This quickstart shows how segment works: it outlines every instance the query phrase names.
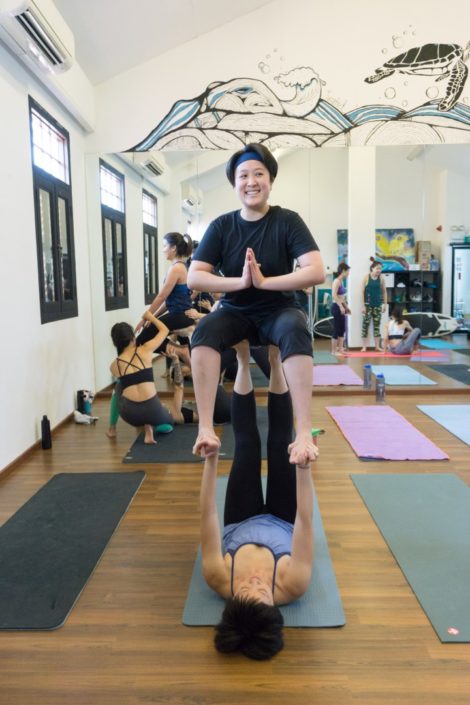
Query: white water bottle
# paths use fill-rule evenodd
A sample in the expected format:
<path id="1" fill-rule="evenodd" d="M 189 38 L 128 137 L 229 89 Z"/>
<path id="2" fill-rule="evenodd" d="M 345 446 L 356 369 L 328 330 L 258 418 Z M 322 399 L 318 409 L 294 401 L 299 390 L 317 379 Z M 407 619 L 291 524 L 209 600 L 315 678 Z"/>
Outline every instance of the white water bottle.
<path id="1" fill-rule="evenodd" d="M 385 378 L 383 374 L 378 374 L 376 377 L 376 402 L 385 402 Z"/>

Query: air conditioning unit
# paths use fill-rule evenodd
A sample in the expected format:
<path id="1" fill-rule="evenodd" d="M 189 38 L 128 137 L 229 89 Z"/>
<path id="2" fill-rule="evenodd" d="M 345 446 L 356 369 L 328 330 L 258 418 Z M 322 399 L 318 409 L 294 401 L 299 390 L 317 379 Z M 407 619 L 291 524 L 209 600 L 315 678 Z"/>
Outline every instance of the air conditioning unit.
<path id="1" fill-rule="evenodd" d="M 157 177 L 162 175 L 165 171 L 166 165 L 162 158 L 158 158 L 152 153 L 133 153 L 133 161 L 147 177 Z"/>
<path id="2" fill-rule="evenodd" d="M 32 65 L 34 69 L 40 68 L 45 71 L 56 73 L 63 72 L 70 68 L 74 60 L 74 37 L 70 29 L 51 0 L 0 0 L 0 37 L 5 43 L 13 51 L 27 64 Z"/>
<path id="3" fill-rule="evenodd" d="M 182 206 L 185 211 L 192 213 L 201 212 L 203 199 L 203 195 L 201 190 L 196 188 L 189 183 L 182 183 L 181 186 L 182 202 Z"/>

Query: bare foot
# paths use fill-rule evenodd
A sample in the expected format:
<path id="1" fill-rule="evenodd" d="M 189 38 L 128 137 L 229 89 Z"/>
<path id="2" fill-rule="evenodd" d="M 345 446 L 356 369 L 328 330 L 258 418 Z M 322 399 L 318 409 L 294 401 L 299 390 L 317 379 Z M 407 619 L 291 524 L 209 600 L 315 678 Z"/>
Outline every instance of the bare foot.
<path id="1" fill-rule="evenodd" d="M 106 435 L 109 439 L 115 439 L 117 436 L 116 428 L 111 426 L 110 426 L 106 432 L 105 436 Z"/>
<path id="2" fill-rule="evenodd" d="M 380 347 L 376 347 L 375 350 L 377 352 L 382 352 L 382 353 L 386 351 L 384 349 Z"/>
<path id="3" fill-rule="evenodd" d="M 318 449 L 312 440 L 311 431 L 304 434 L 299 433 L 293 442 L 288 447 L 288 451 L 290 455 L 289 462 L 303 467 L 307 465 L 312 461 L 316 460 L 319 453 Z"/>
<path id="4" fill-rule="evenodd" d="M 157 443 L 154 438 L 154 433 L 153 426 L 149 425 L 145 425 L 145 429 L 144 442 L 146 444 L 155 444 Z"/>
<path id="5" fill-rule="evenodd" d="M 344 351 L 337 351 L 333 353 L 333 355 L 338 356 L 344 356 Z"/>
<path id="6" fill-rule="evenodd" d="M 367 348 L 366 347 L 362 347 L 360 351 L 362 352 L 366 352 L 367 350 Z"/>
<path id="7" fill-rule="evenodd" d="M 199 455 L 204 458 L 212 456 L 219 452 L 220 445 L 220 441 L 212 428 L 200 428 L 197 438 L 192 451 L 194 455 Z"/>

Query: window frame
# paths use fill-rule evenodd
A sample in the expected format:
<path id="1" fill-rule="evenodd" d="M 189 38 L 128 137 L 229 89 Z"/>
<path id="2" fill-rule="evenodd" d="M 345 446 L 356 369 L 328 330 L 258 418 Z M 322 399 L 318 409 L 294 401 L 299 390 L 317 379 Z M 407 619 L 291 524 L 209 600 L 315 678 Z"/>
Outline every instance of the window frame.
<path id="1" fill-rule="evenodd" d="M 104 160 L 100 158 L 99 163 L 99 171 L 103 167 L 116 175 L 122 181 L 123 203 L 123 212 L 103 204 L 101 200 L 101 173 L 99 178 L 100 188 L 100 198 L 102 229 L 103 267 L 103 276 L 105 303 L 105 310 L 110 311 L 129 307 L 128 273 L 127 260 L 126 208 L 125 199 L 125 175 L 117 170 Z M 107 259 L 106 236 L 106 220 L 111 222 L 112 251 L 113 271 L 113 283 L 114 291 L 117 291 L 119 267 L 117 247 L 117 235 L 118 225 L 121 229 L 122 247 L 122 257 L 124 288 L 124 293 L 110 296 L 107 289 Z"/>
<path id="2" fill-rule="evenodd" d="M 143 261 L 144 283 L 144 296 L 145 304 L 151 304 L 159 290 L 158 254 L 158 200 L 156 196 L 143 188 L 142 193 L 155 201 L 157 226 L 153 226 L 147 223 L 143 222 Z M 156 289 L 154 291 L 147 291 L 146 272 L 145 266 L 146 240 L 147 236 L 149 240 L 149 250 L 150 254 L 149 261 L 149 273 L 153 267 L 154 280 Z M 152 262 L 152 250 L 151 243 L 154 242 L 155 262 Z"/>
<path id="3" fill-rule="evenodd" d="M 73 208 L 70 151 L 70 137 L 68 131 L 39 104 L 30 95 L 28 103 L 33 194 L 37 255 L 39 295 L 41 324 L 57 321 L 78 316 L 78 304 L 76 274 L 73 217 Z M 57 131 L 64 137 L 67 154 L 69 184 L 63 181 L 34 163 L 34 153 L 32 119 L 32 113 L 33 109 Z M 51 223 L 52 256 L 55 286 L 54 301 L 47 301 L 44 293 L 45 282 L 43 236 L 41 225 L 41 211 L 40 194 L 41 190 L 47 192 L 49 196 Z M 59 215 L 59 202 L 61 198 L 65 203 L 66 230 L 69 259 L 70 285 L 71 298 L 65 299 L 63 288 L 59 283 L 62 275 L 63 265 L 60 258 L 61 246 L 61 237 Z"/>

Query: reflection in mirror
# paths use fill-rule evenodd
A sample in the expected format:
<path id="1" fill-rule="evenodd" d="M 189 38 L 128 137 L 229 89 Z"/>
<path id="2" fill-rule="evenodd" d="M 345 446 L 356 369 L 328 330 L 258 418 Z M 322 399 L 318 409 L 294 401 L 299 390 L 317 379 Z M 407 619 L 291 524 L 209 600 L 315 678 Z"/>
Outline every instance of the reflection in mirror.
<path id="1" fill-rule="evenodd" d="M 465 145 L 409 146 L 375 147 L 375 201 L 370 207 L 375 210 L 375 229 L 381 233 L 380 243 L 384 256 L 416 265 L 416 242 L 431 243 L 420 248 L 420 256 L 428 256 L 427 267 L 432 261 L 440 287 L 435 291 L 421 292 L 421 302 L 417 300 L 419 293 L 411 290 L 410 285 L 416 271 L 416 280 L 421 276 L 421 270 L 409 270 L 405 284 L 407 298 L 402 302 L 398 274 L 389 288 L 391 303 L 404 303 L 427 312 L 451 314 L 452 255 L 448 243 L 457 235 L 465 236 L 465 229 L 470 232 L 470 147 Z M 161 253 L 162 237 L 166 231 L 188 232 L 195 241 L 201 239 L 209 222 L 221 214 L 239 207 L 239 202 L 225 175 L 225 163 L 230 153 L 226 151 L 201 150 L 194 152 L 170 151 L 114 155 L 114 165 L 120 164 L 126 175 L 126 198 L 131 187 L 141 194 L 132 207 L 128 199 L 127 238 L 129 268 L 134 282 L 140 273 L 144 283 L 142 224 L 132 232 L 130 215 L 138 221 L 138 210 L 142 208 L 142 189 L 158 198 L 158 252 L 153 251 L 154 262 L 158 260 L 158 278 L 160 287 L 167 267 Z M 322 252 L 328 274 L 325 284 L 317 288 L 316 320 L 330 314 L 332 275 L 344 253 L 338 245 L 338 234 L 346 232 L 356 205 L 349 198 L 356 172 L 350 168 L 349 148 L 319 149 L 284 149 L 274 152 L 279 164 L 279 172 L 269 202 L 298 212 L 311 230 Z M 355 233 L 359 241 L 348 243 L 349 253 L 356 247 L 355 268 L 361 278 L 368 270 L 370 256 L 375 256 L 370 235 Z M 360 338 L 361 319 L 360 306 L 355 304 L 350 321 L 352 331 Z M 134 315 L 141 313 L 142 299 L 138 297 L 137 304 L 129 303 Z M 415 244 L 415 262 L 411 261 L 412 247 L 409 230 L 413 233 Z M 355 290 L 361 283 L 351 275 L 349 285 Z M 395 231 L 403 237 L 392 238 L 390 231 Z M 131 297 L 135 297 L 135 284 L 131 284 Z M 364 152 L 356 147 L 355 156 Z M 148 244 L 145 257 L 150 257 Z M 99 297 L 101 283 L 96 288 Z"/>

